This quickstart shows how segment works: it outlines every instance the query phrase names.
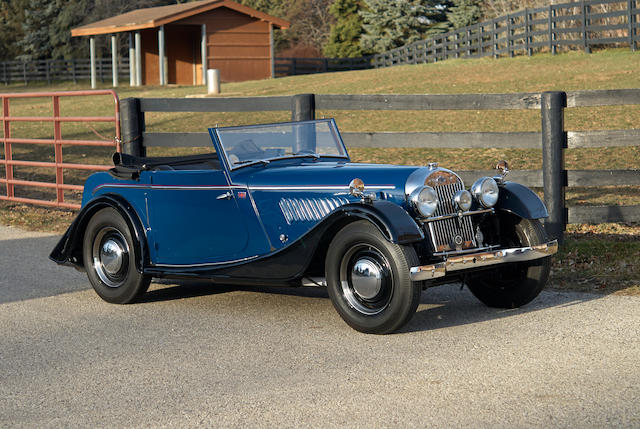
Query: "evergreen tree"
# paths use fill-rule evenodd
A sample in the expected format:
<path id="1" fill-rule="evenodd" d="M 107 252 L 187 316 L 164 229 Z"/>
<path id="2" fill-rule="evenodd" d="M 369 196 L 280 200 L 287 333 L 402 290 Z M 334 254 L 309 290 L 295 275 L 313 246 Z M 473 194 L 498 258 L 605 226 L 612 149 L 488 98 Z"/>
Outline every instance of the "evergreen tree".
<path id="1" fill-rule="evenodd" d="M 26 4 L 26 0 L 0 0 L 0 61 L 14 60 L 20 54 L 21 49 L 17 42 L 22 38 L 23 34 L 22 23 L 24 19 L 24 11 Z"/>
<path id="2" fill-rule="evenodd" d="M 24 11 L 25 16 L 22 28 L 24 33 L 21 39 L 18 43 L 21 49 L 21 53 L 18 58 L 23 61 L 27 61 L 50 58 L 52 50 L 49 28 L 52 21 L 55 17 L 56 12 L 55 3 L 45 0 L 29 0 Z"/>
<path id="3" fill-rule="evenodd" d="M 363 20 L 359 13 L 361 6 L 359 0 L 335 0 L 328 11 L 336 18 L 336 23 L 331 28 L 328 41 L 323 50 L 325 56 L 330 57 L 358 57 L 363 55 L 363 50 L 360 44 L 360 38 L 364 31 L 363 24 Z"/>
<path id="4" fill-rule="evenodd" d="M 68 59 L 85 57 L 88 53 L 86 46 L 87 42 L 86 38 L 71 37 L 71 29 L 81 25 L 85 22 L 87 12 L 91 10 L 91 0 L 53 0 L 58 13 L 52 21 L 49 30 L 50 38 L 52 47 L 51 58 L 63 58 Z"/>
<path id="5" fill-rule="evenodd" d="M 368 9 L 359 12 L 363 19 L 363 25 L 365 32 L 361 39 L 361 45 L 364 50 L 379 53 L 423 39 L 430 34 L 446 31 L 446 10 L 451 2 L 432 0 L 364 0 Z"/>
<path id="6" fill-rule="evenodd" d="M 451 26 L 455 29 L 475 24 L 479 20 L 482 15 L 481 2 L 480 0 L 453 0 L 453 5 L 447 14 L 447 18 Z"/>

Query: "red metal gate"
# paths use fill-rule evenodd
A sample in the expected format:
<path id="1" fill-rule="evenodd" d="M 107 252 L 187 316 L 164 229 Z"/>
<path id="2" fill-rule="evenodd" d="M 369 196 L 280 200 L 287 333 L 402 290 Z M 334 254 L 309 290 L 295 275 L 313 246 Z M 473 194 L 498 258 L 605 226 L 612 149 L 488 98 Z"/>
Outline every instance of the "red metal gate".
<path id="1" fill-rule="evenodd" d="M 0 94 L 3 112 L 2 118 L 3 134 L 0 140 L 4 145 L 4 159 L 0 159 L 0 165 L 5 165 L 5 178 L 0 177 L 0 183 L 6 184 L 6 195 L 0 195 L 0 200 L 5 200 L 74 209 L 80 208 L 80 204 L 65 202 L 64 195 L 64 190 L 71 190 L 82 191 L 83 186 L 79 185 L 65 184 L 63 174 L 65 169 L 79 170 L 102 171 L 108 170 L 111 166 L 73 163 L 64 163 L 62 146 L 93 146 L 114 147 L 115 151 L 120 151 L 120 136 L 119 99 L 114 90 L 92 90 L 90 91 L 71 91 Z M 90 96 L 112 95 L 115 104 L 114 116 L 60 116 L 60 98 L 65 97 Z M 113 140 L 79 140 L 63 138 L 61 124 L 71 122 L 113 122 L 115 128 Z M 10 99 L 37 98 L 50 97 L 53 103 L 52 116 L 10 116 Z M 54 139 L 12 138 L 11 127 L 11 122 L 53 122 Z M 12 144 L 23 144 L 54 145 L 54 162 L 13 160 Z M 14 179 L 14 166 L 43 167 L 49 167 L 55 169 L 55 183 Z M 23 186 L 41 188 L 52 188 L 56 190 L 56 201 L 31 198 L 15 197 L 15 186 Z"/>

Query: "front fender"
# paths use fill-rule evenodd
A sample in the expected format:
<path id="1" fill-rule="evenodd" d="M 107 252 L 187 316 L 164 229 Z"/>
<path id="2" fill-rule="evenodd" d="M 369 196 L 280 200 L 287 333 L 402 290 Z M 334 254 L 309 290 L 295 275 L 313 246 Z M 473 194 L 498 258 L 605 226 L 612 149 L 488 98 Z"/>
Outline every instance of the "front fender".
<path id="1" fill-rule="evenodd" d="M 375 201 L 371 204 L 351 204 L 343 206 L 337 211 L 338 217 L 340 213 L 349 216 L 356 216 L 370 221 L 377 226 L 389 241 L 398 244 L 407 244 L 420 241 L 424 239 L 424 234 L 422 230 L 408 213 L 406 210 L 396 204 L 386 201 Z"/>
<path id="2" fill-rule="evenodd" d="M 127 200 L 117 194 L 104 194 L 88 202 L 79 213 L 50 254 L 49 259 L 61 265 L 71 265 L 80 270 L 84 269 L 82 252 L 84 233 L 87 225 L 92 216 L 100 209 L 108 207 L 114 208 L 120 213 L 127 223 L 134 239 L 134 250 L 136 257 L 136 268 L 141 274 L 148 259 L 148 251 L 146 233 L 142 223 L 135 210 Z"/>
<path id="3" fill-rule="evenodd" d="M 545 205 L 540 199 L 532 190 L 525 186 L 515 182 L 507 182 L 500 187 L 499 198 L 495 208 L 504 211 L 515 214 L 521 218 L 530 219 L 539 219 L 548 217 L 548 213 Z"/>

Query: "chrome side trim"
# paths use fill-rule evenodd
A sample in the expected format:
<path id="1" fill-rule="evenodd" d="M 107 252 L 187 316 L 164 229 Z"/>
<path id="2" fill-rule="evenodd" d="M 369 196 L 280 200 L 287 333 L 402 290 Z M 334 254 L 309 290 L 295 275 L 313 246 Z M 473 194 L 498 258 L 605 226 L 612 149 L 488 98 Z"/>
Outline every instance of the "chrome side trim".
<path id="1" fill-rule="evenodd" d="M 349 186 L 344 186 L 340 185 L 336 186 L 333 185 L 319 186 L 312 185 L 308 186 L 300 185 L 302 186 L 265 186 L 260 185 L 256 186 L 249 186 L 250 191 L 340 191 L 349 192 Z M 371 190 L 375 189 L 380 190 L 393 190 L 397 188 L 393 185 L 369 185 L 365 186 L 365 190 Z"/>
<path id="2" fill-rule="evenodd" d="M 326 278 L 324 277 L 306 277 L 301 279 L 300 284 L 303 287 L 326 287 Z"/>
<path id="3" fill-rule="evenodd" d="M 424 219 L 417 219 L 421 223 L 425 223 L 448 219 L 457 217 L 462 216 L 467 216 L 486 213 L 494 213 L 496 209 L 492 208 L 486 209 L 478 210 L 456 213 L 447 214 L 439 216 L 431 217 Z"/>
<path id="4" fill-rule="evenodd" d="M 261 255 L 257 255 L 249 257 L 233 260 L 225 261 L 208 263 L 192 264 L 155 264 L 151 265 L 151 268 L 157 267 L 172 268 L 189 268 L 202 267 L 215 266 L 243 262 L 255 259 Z"/>
<path id="5" fill-rule="evenodd" d="M 539 245 L 517 248 L 501 249 L 501 250 L 456 256 L 448 258 L 443 262 L 429 265 L 410 267 L 410 274 L 412 281 L 423 281 L 443 277 L 449 273 L 469 269 L 507 263 L 528 261 L 548 257 L 558 252 L 558 244 L 557 239 L 549 242 Z"/>
<path id="6" fill-rule="evenodd" d="M 466 249 L 458 251 L 439 252 L 433 253 L 433 256 L 442 256 L 440 257 L 454 256 L 471 253 L 477 253 L 481 251 L 487 251 L 495 249 L 501 246 L 498 245 L 491 245 L 489 246 Z"/>

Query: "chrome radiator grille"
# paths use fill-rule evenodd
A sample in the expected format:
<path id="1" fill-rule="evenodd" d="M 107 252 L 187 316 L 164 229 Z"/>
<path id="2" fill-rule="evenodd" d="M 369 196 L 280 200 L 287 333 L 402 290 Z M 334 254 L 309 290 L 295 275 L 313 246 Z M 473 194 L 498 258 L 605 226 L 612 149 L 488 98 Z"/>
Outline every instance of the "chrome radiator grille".
<path id="1" fill-rule="evenodd" d="M 476 247 L 475 238 L 472 224 L 470 216 L 464 216 L 429 222 L 430 231 L 433 238 L 433 242 L 436 252 L 444 252 Z M 435 217 L 452 214 L 457 212 L 453 205 L 452 199 L 456 192 L 463 189 L 462 182 L 456 179 L 453 183 L 439 184 L 435 183 L 434 189 L 436 190 L 439 199 L 439 203 L 438 207 L 433 215 Z"/>

